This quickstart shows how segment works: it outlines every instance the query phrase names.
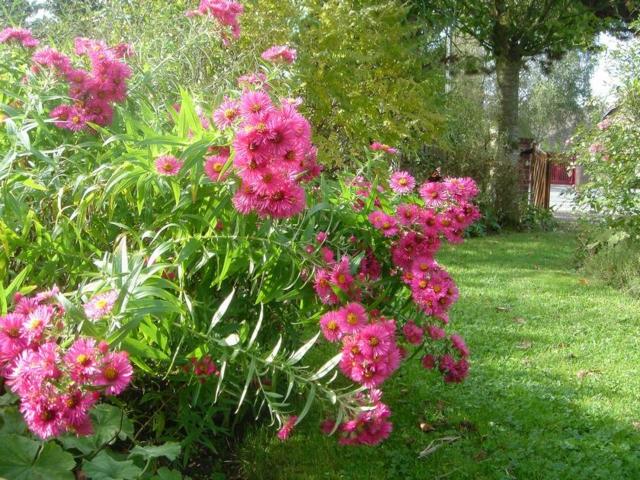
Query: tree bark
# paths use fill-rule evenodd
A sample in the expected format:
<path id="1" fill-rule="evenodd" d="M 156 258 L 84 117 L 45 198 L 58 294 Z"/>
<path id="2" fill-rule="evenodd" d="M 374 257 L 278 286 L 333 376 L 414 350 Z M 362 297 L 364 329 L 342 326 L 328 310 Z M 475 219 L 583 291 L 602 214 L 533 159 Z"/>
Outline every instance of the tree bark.
<path id="1" fill-rule="evenodd" d="M 500 55 L 496 57 L 496 70 L 499 98 L 499 107 L 498 126 L 499 140 L 504 146 L 506 155 L 516 164 L 518 158 L 519 136 L 519 130 L 518 126 L 519 116 L 519 99 L 520 73 L 522 66 L 522 58 L 513 59 L 505 55 Z"/>
<path id="2" fill-rule="evenodd" d="M 495 55 L 496 65 L 496 70 L 499 98 L 498 127 L 498 143 L 503 148 L 498 149 L 498 160 L 494 183 L 496 198 L 496 210 L 504 223 L 510 225 L 517 225 L 520 217 L 520 209 L 521 199 L 527 194 L 521 190 L 519 179 L 519 130 L 518 126 L 520 74 L 522 66 L 522 58 L 511 56 L 507 52 Z"/>

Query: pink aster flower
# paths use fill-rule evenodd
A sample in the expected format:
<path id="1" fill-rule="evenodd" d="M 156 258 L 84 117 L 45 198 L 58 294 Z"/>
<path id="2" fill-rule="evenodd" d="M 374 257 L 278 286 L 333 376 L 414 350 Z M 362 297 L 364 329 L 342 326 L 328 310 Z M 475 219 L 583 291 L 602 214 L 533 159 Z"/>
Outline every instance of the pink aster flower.
<path id="1" fill-rule="evenodd" d="M 368 218 L 370 222 L 374 227 L 382 232 L 385 237 L 391 237 L 397 235 L 399 231 L 397 227 L 397 222 L 395 218 L 381 211 L 377 210 L 370 214 Z"/>
<path id="2" fill-rule="evenodd" d="M 31 31 L 23 28 L 18 28 L 8 27 L 0 32 L 0 43 L 6 43 L 12 41 L 20 43 L 23 47 L 28 48 L 33 48 L 38 46 L 40 42 L 34 38 Z"/>
<path id="3" fill-rule="evenodd" d="M 448 197 L 447 192 L 443 183 L 439 182 L 433 182 L 427 181 L 420 187 L 419 191 L 420 195 L 426 204 L 427 206 L 436 207 L 441 205 L 447 201 Z"/>
<path id="4" fill-rule="evenodd" d="M 396 193 L 401 194 L 407 194 L 412 192 L 415 187 L 415 180 L 408 172 L 404 171 L 399 171 L 393 173 L 390 179 L 390 186 L 392 190 Z"/>
<path id="5" fill-rule="evenodd" d="M 270 61 L 274 63 L 283 63 L 290 64 L 294 62 L 297 58 L 297 54 L 296 50 L 286 45 L 274 45 L 262 53 L 261 57 L 265 60 Z"/>
<path id="6" fill-rule="evenodd" d="M 320 324 L 321 330 L 324 336 L 327 340 L 331 342 L 335 342 L 339 340 L 342 336 L 342 332 L 340 328 L 340 324 L 341 314 L 337 311 L 331 311 L 324 314 L 320 319 Z"/>
<path id="7" fill-rule="evenodd" d="M 173 156 L 169 155 L 164 155 L 159 157 L 155 161 L 155 167 L 158 174 L 166 176 L 174 176 L 178 174 L 183 166 L 184 162 Z"/>
<path id="8" fill-rule="evenodd" d="M 85 313 L 88 318 L 95 321 L 103 318 L 110 314 L 118 297 L 118 292 L 114 290 L 112 290 L 96 295 L 89 300 L 84 306 Z"/>
<path id="9" fill-rule="evenodd" d="M 241 114 L 246 121 L 261 120 L 261 116 L 270 111 L 274 108 L 272 101 L 268 94 L 262 91 L 245 91 L 241 97 L 240 100 L 239 110 Z"/>
<path id="10" fill-rule="evenodd" d="M 224 174 L 222 172 L 224 167 L 227 162 L 229 157 L 224 155 L 213 155 L 205 158 L 204 170 L 206 175 L 211 181 L 216 182 L 222 181 L 226 179 L 230 173 L 228 169 Z"/>
<path id="11" fill-rule="evenodd" d="M 354 302 L 348 304 L 339 310 L 339 325 L 342 332 L 347 333 L 353 333 L 360 329 L 363 326 L 367 324 L 368 320 L 366 309 L 361 304 Z"/>
<path id="12" fill-rule="evenodd" d="M 233 126 L 235 122 L 238 118 L 240 113 L 239 108 L 239 103 L 238 101 L 225 98 L 222 104 L 214 112 L 213 116 L 214 122 L 218 128 L 223 129 Z"/>
<path id="13" fill-rule="evenodd" d="M 290 416 L 286 421 L 282 427 L 279 431 L 277 435 L 280 440 L 283 441 L 287 440 L 291 434 L 294 428 L 298 418 L 297 416 Z"/>
<path id="14" fill-rule="evenodd" d="M 408 321 L 403 328 L 403 333 L 405 337 L 408 342 L 415 345 L 419 345 L 422 341 L 424 332 L 421 328 L 412 321 Z"/>
<path id="15" fill-rule="evenodd" d="M 454 334 L 450 338 L 452 345 L 458 352 L 463 358 L 467 358 L 470 353 L 469 349 L 464 340 L 460 335 Z"/>
<path id="16" fill-rule="evenodd" d="M 105 355 L 93 380 L 94 384 L 106 387 L 105 391 L 107 395 L 117 395 L 123 391 L 128 385 L 132 379 L 133 371 L 130 361 L 126 352 L 113 352 Z"/>
<path id="17" fill-rule="evenodd" d="M 430 370 L 435 368 L 436 364 L 436 359 L 433 355 L 429 354 L 427 354 L 422 357 L 421 362 L 422 366 L 426 369 Z"/>
<path id="18" fill-rule="evenodd" d="M 65 363 L 70 372 L 70 376 L 78 383 L 84 383 L 93 375 L 97 372 L 98 356 L 99 352 L 96 347 L 96 341 L 92 338 L 80 338 L 73 343 L 64 356 Z"/>
<path id="19" fill-rule="evenodd" d="M 50 324 L 53 318 L 54 311 L 52 307 L 48 306 L 38 306 L 34 311 L 27 316 L 21 328 L 21 336 L 29 343 L 38 342 L 42 337 L 44 331 Z"/>

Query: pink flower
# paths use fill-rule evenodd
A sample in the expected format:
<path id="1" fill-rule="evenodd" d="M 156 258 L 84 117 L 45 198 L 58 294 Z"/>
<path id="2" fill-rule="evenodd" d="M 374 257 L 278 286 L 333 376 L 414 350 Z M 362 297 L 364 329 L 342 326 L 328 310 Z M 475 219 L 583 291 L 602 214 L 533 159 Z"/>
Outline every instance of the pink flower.
<path id="1" fill-rule="evenodd" d="M 322 231 L 321 231 L 317 233 L 316 237 L 316 241 L 319 243 L 324 243 L 327 239 L 328 235 L 326 232 Z"/>
<path id="2" fill-rule="evenodd" d="M 422 357 L 421 362 L 423 367 L 430 370 L 434 368 L 436 364 L 436 360 L 434 356 L 430 354 L 427 354 Z"/>
<path id="3" fill-rule="evenodd" d="M 245 91 L 240 99 L 239 111 L 246 121 L 259 121 L 264 119 L 264 115 L 270 112 L 274 108 L 271 99 L 268 94 L 262 91 Z"/>
<path id="4" fill-rule="evenodd" d="M 222 172 L 226 163 L 227 163 L 229 157 L 224 155 L 213 155 L 205 158 L 204 170 L 206 175 L 211 181 L 216 182 L 222 181 L 226 179 L 230 173 L 228 170 L 223 174 Z"/>
<path id="5" fill-rule="evenodd" d="M 454 334 L 450 338 L 452 345 L 459 353 L 463 358 L 467 358 L 470 353 L 469 349 L 461 336 Z"/>
<path id="6" fill-rule="evenodd" d="M 603 145 L 600 143 L 594 143 L 589 146 L 588 151 L 593 154 L 601 153 L 605 150 Z"/>
<path id="7" fill-rule="evenodd" d="M 286 421 L 282 427 L 279 431 L 277 435 L 280 440 L 283 441 L 287 440 L 291 434 L 294 428 L 298 418 L 297 416 L 290 416 Z"/>
<path id="8" fill-rule="evenodd" d="M 34 38 L 31 31 L 26 29 L 20 28 L 16 28 L 8 27 L 0 32 L 0 43 L 6 43 L 10 41 L 15 41 L 19 43 L 26 48 L 33 48 L 38 46 L 40 42 Z"/>
<path id="9" fill-rule="evenodd" d="M 606 118 L 597 124 L 597 128 L 601 130 L 606 130 L 610 127 L 613 122 L 612 122 L 611 118 Z"/>
<path id="10" fill-rule="evenodd" d="M 114 290 L 111 290 L 106 292 L 98 294 L 91 298 L 84 306 L 84 310 L 87 317 L 88 318 L 95 321 L 99 320 L 110 314 L 118 297 L 118 292 Z"/>
<path id="11" fill-rule="evenodd" d="M 22 325 L 21 335 L 28 343 L 39 342 L 45 329 L 49 326 L 53 318 L 54 310 L 49 306 L 38 306 L 33 312 L 29 314 Z"/>
<path id="12" fill-rule="evenodd" d="M 186 12 L 186 17 L 201 16 L 209 16 L 215 19 L 224 27 L 230 27 L 231 33 L 234 38 L 239 38 L 240 34 L 239 16 L 243 13 L 244 9 L 243 5 L 238 2 L 231 0 L 201 0 L 198 9 Z M 222 40 L 225 45 L 229 45 L 229 41 L 226 32 L 222 31 Z"/>
<path id="13" fill-rule="evenodd" d="M 412 321 L 408 321 L 403 328 L 403 333 L 408 342 L 415 345 L 419 345 L 422 342 L 424 331 Z"/>
<path id="14" fill-rule="evenodd" d="M 210 355 L 206 355 L 199 359 L 195 357 L 189 358 L 192 365 L 194 375 L 198 377 L 198 381 L 204 384 L 208 377 L 214 375 L 218 376 L 219 372 L 215 363 L 212 359 Z"/>
<path id="15" fill-rule="evenodd" d="M 399 204 L 396 210 L 396 218 L 398 222 L 402 225 L 406 226 L 410 226 L 414 224 L 418 219 L 420 210 L 417 205 L 411 204 Z"/>
<path id="16" fill-rule="evenodd" d="M 448 197 L 447 192 L 443 183 L 439 182 L 433 182 L 427 181 L 420 187 L 419 192 L 426 205 L 432 207 L 437 207 L 441 205 L 447 201 Z"/>
<path id="17" fill-rule="evenodd" d="M 431 339 L 436 340 L 438 340 L 444 338 L 446 334 L 444 330 L 441 328 L 434 325 L 429 325 L 427 328 L 428 333 Z"/>
<path id="18" fill-rule="evenodd" d="M 68 350 L 64 357 L 66 365 L 69 369 L 71 377 L 78 383 L 84 383 L 94 375 L 97 371 L 98 356 L 99 352 L 96 348 L 96 341 L 92 338 L 80 338 L 74 342 Z"/>
<path id="19" fill-rule="evenodd" d="M 370 214 L 368 218 L 370 222 L 374 227 L 382 232 L 385 237 L 390 237 L 394 236 L 398 234 L 399 230 L 397 226 L 397 222 L 395 218 L 381 211 L 377 210 Z"/>
<path id="20" fill-rule="evenodd" d="M 320 319 L 320 324 L 321 330 L 324 336 L 327 340 L 331 342 L 335 342 L 339 340 L 342 336 L 342 332 L 340 328 L 340 324 L 341 314 L 337 311 L 331 311 L 324 314 Z"/>
<path id="21" fill-rule="evenodd" d="M 225 98 L 225 100 L 215 111 L 213 115 L 214 122 L 218 128 L 223 129 L 233 126 L 235 122 L 238 118 L 240 113 L 239 108 L 239 102 L 235 100 L 231 100 Z"/>
<path id="22" fill-rule="evenodd" d="M 173 176 L 177 175 L 180 171 L 182 167 L 184 162 L 173 156 L 169 155 L 159 156 L 155 161 L 155 167 L 158 174 L 166 176 Z"/>
<path id="23" fill-rule="evenodd" d="M 353 333 L 368 323 L 367 313 L 365 309 L 361 304 L 353 302 L 348 304 L 339 310 L 339 316 L 338 321 L 341 331 L 345 333 Z"/>
<path id="24" fill-rule="evenodd" d="M 415 180 L 408 172 L 404 171 L 399 171 L 393 173 L 390 179 L 390 186 L 392 190 L 396 193 L 401 194 L 407 194 L 412 192 L 415 187 Z"/>
<path id="25" fill-rule="evenodd" d="M 386 153 L 394 155 L 398 154 L 398 150 L 396 148 L 390 147 L 391 146 L 375 141 L 377 142 L 373 142 L 370 146 L 370 149 L 374 151 L 383 151 Z"/>
<path id="26" fill-rule="evenodd" d="M 93 382 L 97 385 L 106 387 L 105 392 L 109 395 L 117 395 L 123 391 L 129 384 L 134 373 L 126 352 L 114 352 L 105 355 L 99 367 L 99 371 L 95 376 Z"/>
<path id="27" fill-rule="evenodd" d="M 296 50 L 292 48 L 285 45 L 276 45 L 271 47 L 262 53 L 261 57 L 265 60 L 270 61 L 274 63 L 284 63 L 291 64 L 296 60 L 297 54 Z"/>

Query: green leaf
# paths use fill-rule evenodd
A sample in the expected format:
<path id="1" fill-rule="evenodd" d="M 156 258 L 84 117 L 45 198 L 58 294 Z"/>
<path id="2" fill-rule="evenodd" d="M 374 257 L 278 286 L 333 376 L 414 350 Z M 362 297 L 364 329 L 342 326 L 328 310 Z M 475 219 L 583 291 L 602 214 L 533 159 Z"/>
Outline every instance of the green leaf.
<path id="1" fill-rule="evenodd" d="M 233 289 L 229 295 L 225 299 L 214 314 L 207 332 L 208 335 L 218 323 L 219 323 L 226 312 L 232 300 L 235 293 L 235 289 Z"/>
<path id="2" fill-rule="evenodd" d="M 83 470 L 86 475 L 93 480 L 132 480 L 140 478 L 142 471 L 139 467 L 135 466 L 132 460 L 118 461 L 111 457 L 107 452 L 103 450 L 94 458 L 90 461 L 83 462 Z"/>
<path id="3" fill-rule="evenodd" d="M 155 480 L 182 480 L 182 474 L 175 470 L 170 470 L 165 467 L 161 467 L 157 472 L 156 476 L 152 477 Z"/>
<path id="4" fill-rule="evenodd" d="M 26 430 L 26 425 L 20 412 L 17 407 L 8 407 L 6 408 L 0 409 L 0 435 L 13 434 L 23 434 Z"/>
<path id="5" fill-rule="evenodd" d="M 147 460 L 160 457 L 165 457 L 172 461 L 176 459 L 180 453 L 181 447 L 179 443 L 173 442 L 167 442 L 162 445 L 156 446 L 144 446 L 136 445 L 129 455 L 132 456 L 139 456 Z"/>
<path id="6" fill-rule="evenodd" d="M 293 353 L 287 361 L 287 364 L 294 365 L 301 360 L 304 356 L 312 347 L 316 342 L 320 335 L 320 331 L 318 331 L 317 334 L 308 341 L 301 347 L 297 351 Z"/>
<path id="7" fill-rule="evenodd" d="M 76 466 L 72 455 L 63 451 L 61 447 L 54 442 L 47 442 L 41 447 L 41 443 L 19 435 L 2 435 L 0 439 L 0 477 L 13 480 L 73 480 L 74 476 L 71 470 Z"/>

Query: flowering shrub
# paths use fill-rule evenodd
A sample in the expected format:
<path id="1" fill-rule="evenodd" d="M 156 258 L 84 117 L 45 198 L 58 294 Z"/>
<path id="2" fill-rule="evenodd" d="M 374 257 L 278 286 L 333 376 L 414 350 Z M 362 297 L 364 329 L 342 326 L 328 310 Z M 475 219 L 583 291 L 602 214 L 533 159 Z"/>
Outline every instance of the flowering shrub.
<path id="1" fill-rule="evenodd" d="M 460 335 L 446 333 L 450 308 L 459 295 L 454 281 L 435 257 L 442 242 L 461 243 L 464 231 L 480 214 L 471 202 L 478 192 L 473 180 L 449 178 L 419 186 L 409 172 L 389 172 L 386 156 L 398 153 L 395 148 L 377 142 L 361 149 L 364 158 L 356 175 L 344 172 L 336 178 L 323 177 L 302 100 L 292 98 L 278 66 L 238 78 L 241 91 L 230 90 L 218 105 L 201 105 L 184 90 L 176 107 L 152 105 L 125 87 L 130 74 L 117 51 L 97 41 L 78 39 L 75 52 L 91 57 L 92 71 L 82 71 L 87 84 L 103 83 L 103 72 L 119 72 L 116 90 L 72 81 L 70 60 L 45 48 L 32 61 L 50 67 L 70 85 L 81 129 L 62 123 L 53 86 L 39 75 L 22 77 L 34 65 L 29 57 L 5 73 L 12 105 L 0 104 L 7 117 L 2 135 L 11 148 L 6 162 L 15 173 L 3 177 L 0 231 L 7 252 L 0 293 L 54 281 L 85 303 L 82 308 L 46 306 L 52 319 L 62 311 L 68 328 L 48 320 L 53 329 L 22 333 L 28 358 L 6 365 L 9 386 L 19 394 L 28 425 L 45 439 L 65 432 L 90 433 L 87 414 L 98 393 L 119 394 L 144 442 L 180 439 L 185 464 L 191 456 L 216 448 L 212 439 L 241 422 L 267 415 L 278 425 L 280 440 L 287 440 L 316 403 L 329 412 L 322 431 L 337 433 L 341 444 L 377 444 L 391 434 L 391 409 L 382 402 L 381 387 L 403 364 L 418 355 L 425 370 L 438 370 L 446 382 L 459 382 L 467 376 L 469 351 Z M 63 444 L 84 454 L 83 469 L 97 469 L 102 461 L 121 461 L 98 446 L 66 440 Z M 231 1 L 202 2 L 198 11 L 234 28 L 238 10 Z M 335 355 L 319 367 L 304 358 L 321 337 L 338 345 Z M 109 98 L 109 123 L 87 118 L 86 104 Z M 295 60 L 294 50 L 277 47 L 266 56 L 280 64 Z M 3 320 L 12 333 L 15 312 L 21 313 L 25 296 Z M 33 361 L 50 366 L 17 378 L 16 371 L 31 370 Z M 50 404 L 71 394 L 78 415 L 69 413 L 70 403 Z M 32 406 L 33 391 L 46 400 Z M 123 392 L 133 375 L 129 359 L 136 370 L 133 385 Z M 34 389 L 21 384 L 23 379 L 38 386 Z"/>

